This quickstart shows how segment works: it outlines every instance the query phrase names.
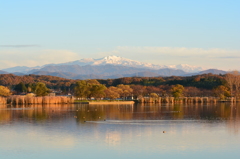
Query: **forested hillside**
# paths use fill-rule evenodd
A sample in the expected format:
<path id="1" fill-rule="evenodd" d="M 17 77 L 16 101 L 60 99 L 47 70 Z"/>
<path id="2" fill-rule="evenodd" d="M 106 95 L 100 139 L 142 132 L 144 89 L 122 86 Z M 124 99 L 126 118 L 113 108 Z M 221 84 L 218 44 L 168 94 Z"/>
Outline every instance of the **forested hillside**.
<path id="1" fill-rule="evenodd" d="M 175 76 L 167 77 L 127 77 L 115 79 L 98 79 L 96 80 L 102 84 L 104 84 L 108 87 L 111 86 L 115 86 L 119 84 L 136 85 L 150 86 L 169 85 L 173 85 L 180 84 L 184 86 L 190 86 L 200 88 L 208 89 L 212 89 L 220 85 L 224 85 L 226 84 L 226 80 L 224 79 L 224 75 L 204 74 L 203 75 L 199 75 L 188 77 Z M 43 75 L 29 75 L 19 76 L 11 74 L 3 74 L 1 75 L 0 76 L 0 85 L 3 85 L 9 87 L 13 87 L 21 82 L 25 84 L 33 83 L 37 82 L 41 82 L 45 83 L 48 87 L 54 88 L 58 88 L 62 86 L 64 86 L 68 87 L 75 83 L 79 80 L 74 80 L 57 77 L 53 76 Z"/>
<path id="2" fill-rule="evenodd" d="M 108 87 L 112 86 L 116 86 L 120 84 L 129 85 L 134 89 L 135 94 L 138 94 L 137 91 L 146 92 L 143 94 L 148 94 L 153 92 L 160 94 L 164 92 L 168 92 L 173 85 L 179 84 L 185 87 L 185 90 L 192 90 L 192 94 L 202 91 L 206 93 L 222 85 L 227 86 L 226 79 L 225 81 L 224 75 L 202 74 L 204 75 L 199 75 L 188 77 L 173 76 L 169 77 L 127 77 L 115 79 L 109 79 L 105 80 L 101 79 L 97 79 L 98 82 Z M 22 83 L 27 87 L 35 83 L 40 82 L 45 83 L 48 88 L 55 90 L 61 91 L 64 93 L 73 93 L 75 85 L 78 80 L 74 80 L 57 77 L 53 76 L 41 75 L 31 75 L 18 76 L 11 74 L 2 74 L 0 77 L 0 84 L 7 87 L 13 91 L 16 87 L 16 86 Z"/>

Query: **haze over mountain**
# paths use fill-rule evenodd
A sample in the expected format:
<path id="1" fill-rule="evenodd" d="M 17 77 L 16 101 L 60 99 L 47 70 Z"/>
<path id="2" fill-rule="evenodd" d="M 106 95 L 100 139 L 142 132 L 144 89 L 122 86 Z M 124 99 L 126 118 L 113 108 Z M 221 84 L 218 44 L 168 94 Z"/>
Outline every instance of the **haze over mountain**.
<path id="1" fill-rule="evenodd" d="M 84 66 L 89 65 L 93 66 L 106 65 L 111 65 L 124 66 L 140 68 L 159 69 L 167 68 L 176 69 L 180 69 L 186 72 L 195 72 L 202 71 L 203 69 L 202 67 L 192 66 L 186 64 L 172 65 L 159 65 L 148 63 L 141 62 L 125 58 L 117 56 L 111 55 L 113 56 L 109 56 L 98 59 L 88 58 L 83 59 L 75 61 L 65 63 L 57 64 L 54 65 L 75 65 Z"/>
<path id="2" fill-rule="evenodd" d="M 204 70 L 202 67 L 192 66 L 186 64 L 174 65 L 158 65 L 149 63 L 145 63 L 128 59 L 122 57 L 116 56 L 109 56 L 98 59 L 88 58 L 64 63 L 54 64 L 48 64 L 46 65 L 33 67 L 21 66 L 4 69 L 3 71 L 20 75 L 24 74 L 28 74 L 49 75 L 63 77 L 65 78 L 78 79 L 103 78 L 101 79 L 112 78 L 126 77 L 139 76 L 145 77 L 168 76 L 182 76 L 196 74 Z M 215 72 L 217 73 L 222 70 L 217 71 L 213 69 L 213 70 L 208 71 L 208 73 Z"/>
<path id="3" fill-rule="evenodd" d="M 113 55 L 114 56 L 109 56 L 98 59 L 88 58 L 83 59 L 69 62 L 56 64 L 49 64 L 41 66 L 31 67 L 24 66 L 20 66 L 4 69 L 2 70 L 4 71 L 12 73 L 15 72 L 21 72 L 26 73 L 34 69 L 41 69 L 48 66 L 53 66 L 72 65 L 85 66 L 89 65 L 94 66 L 111 65 L 120 66 L 125 66 L 139 68 L 158 69 L 168 68 L 173 69 L 180 69 L 186 72 L 196 72 L 201 71 L 204 69 L 202 67 L 192 66 L 191 66 L 187 64 L 171 65 L 159 65 L 148 63 L 141 62 Z"/>
<path id="4" fill-rule="evenodd" d="M 0 70 L 0 74 L 8 74 L 8 72 Z"/>

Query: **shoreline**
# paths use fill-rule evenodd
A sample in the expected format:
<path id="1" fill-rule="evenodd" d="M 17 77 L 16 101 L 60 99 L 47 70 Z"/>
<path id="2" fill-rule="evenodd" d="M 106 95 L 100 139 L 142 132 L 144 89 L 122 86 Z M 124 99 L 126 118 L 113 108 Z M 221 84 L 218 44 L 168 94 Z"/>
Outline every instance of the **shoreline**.
<path id="1" fill-rule="evenodd" d="M 87 104 L 91 105 L 98 104 L 133 104 L 136 102 L 132 101 L 101 101 L 103 102 L 99 101 L 94 102 L 88 101 L 90 102 L 74 102 L 74 104 Z"/>

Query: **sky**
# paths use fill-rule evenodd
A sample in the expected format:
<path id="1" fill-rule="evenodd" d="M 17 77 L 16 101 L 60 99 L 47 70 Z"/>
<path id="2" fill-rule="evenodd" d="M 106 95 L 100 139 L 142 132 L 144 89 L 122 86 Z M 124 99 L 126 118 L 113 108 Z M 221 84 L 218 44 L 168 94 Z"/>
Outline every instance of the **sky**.
<path id="1" fill-rule="evenodd" d="M 52 63 L 59 63 L 79 60 L 83 58 L 100 58 L 111 55 L 116 55 L 138 61 L 156 64 L 165 65 L 186 64 L 208 68 L 214 68 L 226 70 L 240 70 L 240 0 L 234 0 L 158 0 L 90 0 L 86 1 L 80 0 L 0 0 L 0 70 L 3 69 L 16 66 L 37 66 Z"/>

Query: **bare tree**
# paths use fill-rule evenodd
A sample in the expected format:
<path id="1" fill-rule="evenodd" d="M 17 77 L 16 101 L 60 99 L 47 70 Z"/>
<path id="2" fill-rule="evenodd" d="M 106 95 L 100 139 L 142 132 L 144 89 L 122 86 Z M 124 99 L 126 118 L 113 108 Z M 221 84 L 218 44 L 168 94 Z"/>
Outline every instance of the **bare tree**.
<path id="1" fill-rule="evenodd" d="M 231 73 L 227 73 L 225 76 L 225 80 L 226 80 L 230 90 L 230 95 L 233 96 L 233 92 L 234 80 L 234 75 Z"/>
<path id="2" fill-rule="evenodd" d="M 234 71 L 233 73 L 234 77 L 234 81 L 235 91 L 235 95 L 238 99 L 239 96 L 239 92 L 240 82 L 240 75 L 238 71 Z"/>
<path id="3" fill-rule="evenodd" d="M 225 76 L 225 80 L 226 80 L 229 87 L 231 96 L 239 97 L 240 80 L 240 75 L 238 71 L 234 71 L 230 73 L 227 73 Z"/>

